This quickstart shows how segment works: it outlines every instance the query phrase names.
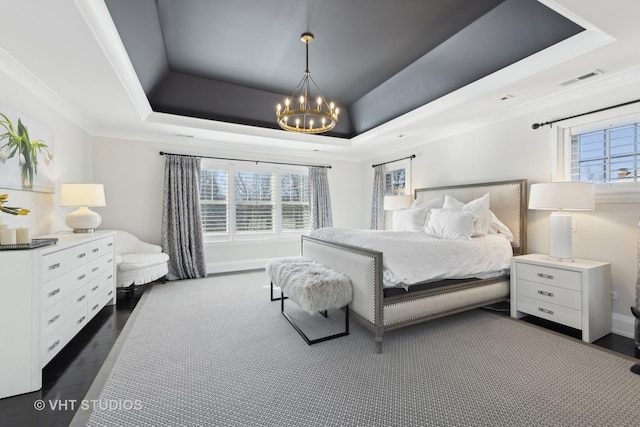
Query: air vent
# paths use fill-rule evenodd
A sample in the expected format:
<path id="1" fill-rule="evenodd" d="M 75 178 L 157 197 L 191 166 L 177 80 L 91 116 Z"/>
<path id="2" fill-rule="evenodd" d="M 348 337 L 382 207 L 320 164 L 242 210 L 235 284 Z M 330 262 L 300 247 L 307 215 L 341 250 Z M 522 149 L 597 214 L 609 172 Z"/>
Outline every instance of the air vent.
<path id="1" fill-rule="evenodd" d="M 591 72 L 572 79 L 566 81 L 559 84 L 559 86 L 561 86 L 565 87 L 596 76 L 603 73 L 601 72 L 603 71 L 597 70 Z"/>

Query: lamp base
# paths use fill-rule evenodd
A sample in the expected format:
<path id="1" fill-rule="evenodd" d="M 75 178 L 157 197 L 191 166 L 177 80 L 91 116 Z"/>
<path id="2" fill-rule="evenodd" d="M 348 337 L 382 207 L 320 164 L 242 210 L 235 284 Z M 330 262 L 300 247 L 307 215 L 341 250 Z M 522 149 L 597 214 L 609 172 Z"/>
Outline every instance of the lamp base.
<path id="1" fill-rule="evenodd" d="M 550 233 L 549 240 L 550 244 L 549 253 L 550 257 L 557 261 L 573 261 L 572 250 L 572 219 L 571 215 L 561 211 L 553 212 L 550 216 Z"/>
<path id="2" fill-rule="evenodd" d="M 101 224 L 102 220 L 101 215 L 91 210 L 87 207 L 81 207 L 75 211 L 68 214 L 65 219 L 66 225 L 73 229 L 73 233 L 92 233 Z"/>

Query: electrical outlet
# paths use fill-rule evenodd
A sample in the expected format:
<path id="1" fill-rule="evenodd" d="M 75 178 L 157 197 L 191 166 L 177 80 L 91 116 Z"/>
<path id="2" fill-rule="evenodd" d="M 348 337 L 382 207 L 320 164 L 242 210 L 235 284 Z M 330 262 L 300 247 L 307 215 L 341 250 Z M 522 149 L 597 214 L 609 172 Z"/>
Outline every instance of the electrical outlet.
<path id="1" fill-rule="evenodd" d="M 577 223 L 576 219 L 572 218 L 571 225 L 571 229 L 573 233 L 577 232 Z"/>
<path id="2" fill-rule="evenodd" d="M 611 294 L 611 299 L 614 300 L 618 300 L 618 296 L 617 292 L 612 291 Z"/>

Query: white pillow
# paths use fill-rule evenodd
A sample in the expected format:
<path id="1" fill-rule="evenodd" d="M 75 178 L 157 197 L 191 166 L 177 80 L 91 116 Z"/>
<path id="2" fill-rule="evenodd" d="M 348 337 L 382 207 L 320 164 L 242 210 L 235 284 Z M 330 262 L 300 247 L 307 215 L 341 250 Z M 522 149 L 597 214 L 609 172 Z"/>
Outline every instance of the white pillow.
<path id="1" fill-rule="evenodd" d="M 429 200 L 417 199 L 413 202 L 412 208 L 422 208 L 427 209 L 442 208 L 444 203 L 444 199 L 443 197 L 439 197 L 434 199 Z"/>
<path id="2" fill-rule="evenodd" d="M 476 219 L 474 222 L 474 231 L 472 237 L 484 236 L 488 233 L 491 220 L 489 213 L 490 200 L 490 196 L 488 193 L 483 196 L 469 202 L 470 203 L 465 204 L 446 194 L 443 206 L 444 209 L 459 210 L 468 211 L 475 215 Z"/>
<path id="3" fill-rule="evenodd" d="M 514 238 L 513 234 L 509 228 L 505 224 L 499 220 L 493 211 L 489 211 L 490 223 L 489 227 L 488 234 L 497 234 L 505 237 L 508 241 L 513 242 Z"/>
<path id="4" fill-rule="evenodd" d="M 420 208 L 418 209 L 404 209 L 393 212 L 393 222 L 392 229 L 395 231 L 421 231 L 424 229 L 427 218 L 428 210 Z"/>
<path id="5" fill-rule="evenodd" d="M 425 232 L 428 235 L 442 239 L 455 240 L 470 240 L 473 232 L 473 225 L 475 217 L 471 212 L 464 210 L 432 209 L 429 218 Z"/>

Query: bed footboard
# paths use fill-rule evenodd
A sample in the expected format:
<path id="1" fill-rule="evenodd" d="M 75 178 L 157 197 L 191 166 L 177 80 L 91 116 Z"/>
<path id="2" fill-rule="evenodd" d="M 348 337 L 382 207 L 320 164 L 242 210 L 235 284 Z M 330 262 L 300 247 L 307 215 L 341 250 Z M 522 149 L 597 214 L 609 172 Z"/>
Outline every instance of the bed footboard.
<path id="1" fill-rule="evenodd" d="M 370 250 L 348 245 L 324 241 L 308 236 L 303 236 L 301 244 L 301 255 L 323 264 L 330 268 L 345 274 L 351 279 L 353 290 L 353 298 L 349 308 L 363 324 L 374 331 L 377 352 L 381 352 L 384 331 L 383 318 L 382 256 L 381 252 Z"/>

